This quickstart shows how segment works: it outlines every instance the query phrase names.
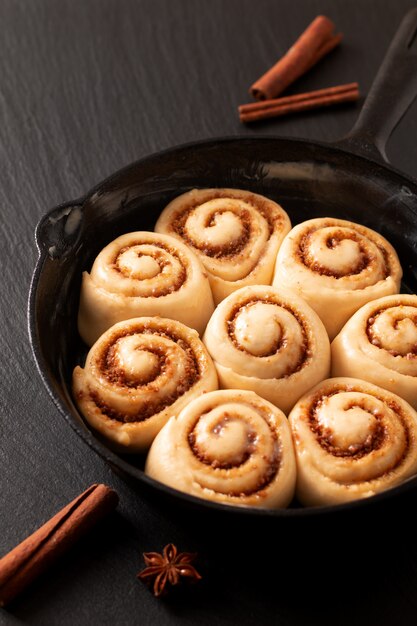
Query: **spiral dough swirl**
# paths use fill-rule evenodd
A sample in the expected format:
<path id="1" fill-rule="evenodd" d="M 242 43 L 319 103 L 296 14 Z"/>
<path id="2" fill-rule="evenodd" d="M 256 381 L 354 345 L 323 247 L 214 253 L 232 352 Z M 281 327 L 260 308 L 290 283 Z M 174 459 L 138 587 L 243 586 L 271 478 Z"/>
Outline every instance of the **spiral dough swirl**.
<path id="1" fill-rule="evenodd" d="M 337 334 L 350 316 L 361 306 L 367 302 L 383 296 L 398 293 L 402 275 L 401 267 L 395 250 L 382 236 L 370 229 L 352 222 L 331 218 L 317 218 L 302 223 L 292 229 L 283 242 L 278 255 L 273 284 L 292 289 L 304 298 L 317 312 L 325 325 L 331 339 Z"/>
<path id="2" fill-rule="evenodd" d="M 299 297 L 288 291 L 260 285 L 242 288 L 229 296 L 218 306 L 209 322 L 203 339 L 215 363 L 221 388 L 251 389 L 277 406 L 287 414 L 301 395 L 315 384 L 330 374 L 330 346 L 325 328 L 315 312 Z"/>
<path id="3" fill-rule="evenodd" d="M 252 392 L 236 390 L 210 392 L 192 401 L 177 417 L 170 420 L 157 436 L 149 451 L 145 470 L 150 476 L 175 488 L 195 496 L 228 504 L 266 507 L 270 508 L 287 506 L 292 499 L 296 480 L 294 452 L 288 422 L 281 411 Z"/>
<path id="4" fill-rule="evenodd" d="M 399 395 L 417 409 L 417 295 L 399 294 L 378 299 L 365 305 L 355 313 L 332 343 L 332 376 L 356 376 L 377 384 Z"/>
<path id="5" fill-rule="evenodd" d="M 144 317 L 117 323 L 99 338 L 88 354 L 84 368 L 76 367 L 73 374 L 73 393 L 79 409 L 91 426 L 97 430 L 121 450 L 135 452 L 145 450 L 170 416 L 176 414 L 194 397 L 206 391 L 217 389 L 217 379 L 214 366 L 196 331 L 188 328 L 178 322 L 169 319 Z"/>
<path id="6" fill-rule="evenodd" d="M 86 343 L 91 346 L 103 332 L 116 323 L 132 317 L 158 315 L 178 320 L 202 333 L 214 308 L 210 285 L 199 260 L 188 247 L 170 236 L 147 232 L 132 232 L 119 237 L 104 248 L 96 258 L 90 273 L 84 272 L 82 283 L 78 321 L 79 332 Z"/>
<path id="7" fill-rule="evenodd" d="M 292 227 L 285 211 L 276 203 L 260 195 L 243 190 L 229 189 L 195 189 L 176 198 L 165 208 L 155 226 L 155 230 L 175 237 L 185 242 L 200 258 L 208 274 L 216 304 L 237 289 L 246 285 L 271 283 L 277 251 L 284 237 Z"/>
<path id="8" fill-rule="evenodd" d="M 371 496 L 396 485 L 417 472 L 417 414 L 411 406 L 399 397 L 373 384 L 352 378 L 333 378 L 322 382 L 305 395 L 295 406 L 289 416 L 297 458 L 297 496 L 302 503 L 308 505 L 329 505 Z"/>

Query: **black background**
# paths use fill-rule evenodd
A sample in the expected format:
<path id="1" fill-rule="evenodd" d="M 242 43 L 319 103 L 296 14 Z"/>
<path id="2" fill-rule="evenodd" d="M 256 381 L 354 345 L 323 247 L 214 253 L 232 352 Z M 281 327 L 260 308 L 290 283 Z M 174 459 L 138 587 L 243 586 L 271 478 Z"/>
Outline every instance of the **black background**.
<path id="1" fill-rule="evenodd" d="M 410 0 L 89 0 L 0 0 L 0 107 L 1 323 L 0 352 L 2 375 L 0 426 L 0 552 L 1 556 L 94 481 L 113 485 L 121 496 L 118 510 L 7 610 L 0 610 L 0 622 L 7 624 L 71 625 L 96 624 L 288 624 L 415 623 L 417 608 L 417 509 L 410 500 L 408 514 L 394 523 L 387 515 L 367 525 L 365 518 L 352 525 L 339 524 L 333 537 L 305 524 L 292 528 L 278 524 L 265 543 L 255 527 L 235 541 L 220 523 L 204 524 L 199 518 L 186 520 L 178 510 L 158 509 L 116 476 L 73 432 L 49 400 L 32 359 L 26 328 L 26 304 L 31 273 L 37 258 L 33 232 L 38 219 L 54 205 L 77 197 L 115 170 L 147 154 L 187 141 L 226 135 L 276 134 L 332 141 L 344 135 L 354 123 L 361 104 L 294 116 L 246 127 L 239 123 L 235 107 L 249 100 L 246 89 L 266 69 L 271 66 L 315 16 L 324 12 L 346 36 L 342 46 L 292 87 L 297 92 L 357 80 L 365 95 L 402 16 L 414 3 Z M 141 552 L 160 549 L 171 540 L 184 550 L 198 550 L 204 580 L 190 592 L 165 601 L 156 600 L 134 576 L 142 566 Z M 417 177 L 417 107 L 415 103 L 387 146 L 391 162 L 405 172 Z"/>

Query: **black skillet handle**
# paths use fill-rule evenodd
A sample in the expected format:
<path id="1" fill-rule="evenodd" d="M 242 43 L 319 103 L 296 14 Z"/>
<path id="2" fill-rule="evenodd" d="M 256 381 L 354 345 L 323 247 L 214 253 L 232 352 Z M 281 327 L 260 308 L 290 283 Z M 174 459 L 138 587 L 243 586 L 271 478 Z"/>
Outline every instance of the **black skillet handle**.
<path id="1" fill-rule="evenodd" d="M 388 161 L 385 151 L 386 144 L 392 132 L 416 97 L 417 93 L 417 7 L 406 14 L 401 23 L 388 50 L 367 97 L 357 121 L 350 133 L 336 144 L 353 152 L 379 160 Z"/>

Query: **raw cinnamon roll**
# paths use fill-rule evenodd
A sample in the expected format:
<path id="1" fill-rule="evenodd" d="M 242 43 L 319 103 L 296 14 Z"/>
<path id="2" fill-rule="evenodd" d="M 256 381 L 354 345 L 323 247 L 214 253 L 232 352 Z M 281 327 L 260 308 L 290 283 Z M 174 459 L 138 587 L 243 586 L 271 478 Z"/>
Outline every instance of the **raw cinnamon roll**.
<path id="1" fill-rule="evenodd" d="M 171 416 L 176 414 L 195 397 L 207 391 L 217 389 L 217 379 L 214 366 L 196 331 L 176 321 L 155 317 L 142 317 L 118 323 L 105 332 L 89 351 L 84 368 L 76 367 L 73 373 L 73 394 L 79 409 L 89 424 L 111 442 L 117 449 L 129 452 L 137 452 L 147 449 L 155 436 Z"/>
<path id="2" fill-rule="evenodd" d="M 197 257 L 182 243 L 169 236 L 147 232 L 132 232 L 119 237 L 104 248 L 95 260 L 90 273 L 83 273 L 78 322 L 79 332 L 84 341 L 91 346 L 98 337 L 116 322 L 140 316 L 157 315 L 178 320 L 202 333 L 214 308 L 211 291 L 207 277 Z"/>
<path id="3" fill-rule="evenodd" d="M 278 204 L 262 196 L 248 191 L 232 189 L 195 189 L 176 198 L 164 209 L 155 226 L 155 231 L 171 235 L 185 242 L 200 258 L 208 274 L 214 298 L 216 304 L 238 288 L 252 284 L 271 284 L 276 255 L 284 236 L 289 232 L 291 225 L 287 214 Z"/>
<path id="4" fill-rule="evenodd" d="M 304 505 L 330 505 L 367 497 L 397 485 L 417 472 L 417 414 L 411 406 L 395 394 L 367 382 L 351 378 L 333 378 L 322 382 L 305 395 L 295 406 L 289 416 L 297 459 L 297 497 Z"/>
<path id="5" fill-rule="evenodd" d="M 317 218 L 302 223 L 292 229 L 285 239 L 278 254 L 273 284 L 278 287 L 290 288 L 304 298 L 320 316 L 328 332 L 330 339 L 334 338 L 351 315 L 365 303 L 383 296 L 398 293 L 402 274 L 401 267 L 395 250 L 381 235 L 370 229 L 352 222 L 331 218 Z"/>
<path id="6" fill-rule="evenodd" d="M 330 346 L 326 330 L 316 313 L 300 298 L 292 292 L 262 285 L 242 288 L 229 296 L 218 306 L 208 324 L 203 340 L 214 361 L 218 373 L 220 388 L 251 389 L 287 413 L 301 396 L 314 385 L 328 376 L 330 371 Z"/>
<path id="7" fill-rule="evenodd" d="M 332 375 L 360 377 L 381 386 L 399 395 L 417 409 L 417 295 L 400 294 L 381 298 L 365 305 L 352 316 L 332 343 Z"/>
<path id="8" fill-rule="evenodd" d="M 145 472 L 154 478 L 170 486 L 195 496 L 228 504 L 274 508 L 287 506 L 292 499 L 296 477 L 294 451 L 287 419 L 280 410 L 251 391 L 227 390 L 208 393 L 192 401 L 177 417 L 171 418 L 154 440 L 148 455 Z"/>

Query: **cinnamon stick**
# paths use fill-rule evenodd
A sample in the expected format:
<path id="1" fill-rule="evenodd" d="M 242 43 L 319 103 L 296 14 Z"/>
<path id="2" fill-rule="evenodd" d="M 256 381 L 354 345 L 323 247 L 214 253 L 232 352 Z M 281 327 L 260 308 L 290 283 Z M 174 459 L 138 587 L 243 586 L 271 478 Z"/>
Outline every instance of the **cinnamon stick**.
<path id="1" fill-rule="evenodd" d="M 56 560 L 61 555 L 71 547 L 80 537 L 94 526 L 99 520 L 116 507 L 118 500 L 117 492 L 102 484 L 94 484 L 65 507 L 47 522 L 0 560 L 0 607 L 7 605 Z"/>
<path id="2" fill-rule="evenodd" d="M 262 100 L 274 98 L 284 91 L 288 86 L 317 63 L 323 57 L 336 47 L 342 40 L 342 34 L 334 34 L 335 26 L 333 22 L 325 16 L 317 16 L 282 58 L 269 70 L 251 86 L 249 92 L 255 99 Z"/>
<path id="3" fill-rule="evenodd" d="M 240 121 L 245 122 L 251 122 L 284 115 L 291 113 L 314 109 L 341 103 L 352 101 L 356 101 L 360 96 L 358 83 L 351 83 L 290 96 L 242 105 L 238 107 L 239 113 Z"/>

